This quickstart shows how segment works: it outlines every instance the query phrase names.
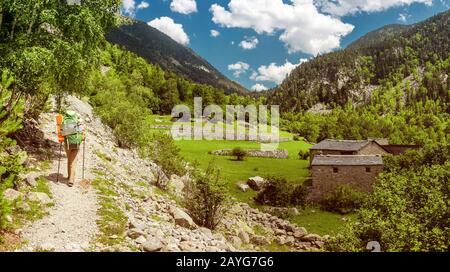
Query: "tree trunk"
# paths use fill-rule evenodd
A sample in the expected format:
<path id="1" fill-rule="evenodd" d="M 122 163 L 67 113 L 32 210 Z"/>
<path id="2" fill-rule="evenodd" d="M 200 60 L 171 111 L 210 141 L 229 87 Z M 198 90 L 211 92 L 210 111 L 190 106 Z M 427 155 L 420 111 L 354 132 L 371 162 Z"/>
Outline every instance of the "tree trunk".
<path id="1" fill-rule="evenodd" d="M 14 18 L 13 23 L 11 28 L 10 39 L 11 40 L 15 39 L 14 38 L 16 23 L 17 22 L 16 18 Z"/>
<path id="2" fill-rule="evenodd" d="M 3 8 L 4 7 L 0 6 L 0 34 L 1 32 L 3 18 Z"/>
<path id="3" fill-rule="evenodd" d="M 33 27 L 36 20 L 37 13 L 38 7 L 38 3 L 36 3 L 34 7 L 30 22 L 27 32 L 28 37 L 31 34 L 32 30 Z"/>

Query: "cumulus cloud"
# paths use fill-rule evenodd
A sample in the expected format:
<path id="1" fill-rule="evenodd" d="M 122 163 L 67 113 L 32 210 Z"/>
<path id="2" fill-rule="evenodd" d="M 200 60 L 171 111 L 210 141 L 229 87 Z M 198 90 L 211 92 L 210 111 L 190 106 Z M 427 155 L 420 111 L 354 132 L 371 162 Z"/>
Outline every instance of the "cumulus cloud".
<path id="1" fill-rule="evenodd" d="M 210 36 L 212 37 L 216 37 L 220 36 L 220 32 L 216 30 L 212 29 L 210 32 Z"/>
<path id="2" fill-rule="evenodd" d="M 150 6 L 148 2 L 144 1 L 142 1 L 137 7 L 137 9 L 145 9 L 149 7 Z"/>
<path id="3" fill-rule="evenodd" d="M 403 23 L 407 23 L 408 19 L 410 16 L 409 14 L 401 13 L 400 13 L 398 18 L 397 20 Z"/>
<path id="4" fill-rule="evenodd" d="M 136 2 L 133 0 L 123 0 L 122 3 L 122 9 L 125 15 L 126 14 L 132 16 L 134 16 L 136 8 Z"/>
<path id="5" fill-rule="evenodd" d="M 241 41 L 239 45 L 239 46 L 245 50 L 250 50 L 255 49 L 259 42 L 259 40 L 255 37 L 245 37 L 245 40 Z"/>
<path id="6" fill-rule="evenodd" d="M 309 54 L 316 55 L 320 53 L 325 53 L 339 47 L 341 38 L 349 33 L 353 30 L 354 26 L 344 23 L 339 19 L 332 16 L 320 13 L 313 0 L 292 0 L 292 3 L 284 3 L 283 0 L 230 0 L 227 9 L 218 4 L 213 4 L 209 10 L 213 15 L 213 22 L 224 27 L 233 28 L 243 28 L 252 29 L 261 34 L 273 34 L 277 31 L 281 31 L 280 40 L 285 43 L 290 53 L 301 51 Z"/>
<path id="7" fill-rule="evenodd" d="M 134 17 L 137 9 L 139 10 L 148 8 L 150 6 L 148 2 L 144 1 L 143 1 L 138 4 L 137 4 L 135 0 L 122 0 L 122 9 L 123 13 L 129 16 Z"/>
<path id="8" fill-rule="evenodd" d="M 264 65 L 260 66 L 257 70 L 253 72 L 250 78 L 255 81 L 266 81 L 273 82 L 277 84 L 281 84 L 282 82 L 291 72 L 293 70 L 302 63 L 307 62 L 307 59 L 300 59 L 299 63 L 293 64 L 286 60 L 285 64 L 279 66 L 275 63 L 271 63 L 269 66 Z"/>
<path id="9" fill-rule="evenodd" d="M 250 65 L 244 62 L 240 61 L 239 62 L 232 64 L 228 65 L 228 70 L 233 71 L 233 75 L 238 78 L 241 74 L 245 73 L 249 70 L 250 66 Z"/>
<path id="10" fill-rule="evenodd" d="M 189 14 L 197 12 L 197 5 L 195 0 L 173 0 L 170 5 L 170 9 L 174 12 L 177 12 L 183 14 Z"/>
<path id="11" fill-rule="evenodd" d="M 375 1 L 371 0 L 341 0 L 333 1 L 323 0 L 319 0 L 316 4 L 320 7 L 321 11 L 338 16 L 342 16 L 351 14 L 355 14 L 359 12 L 376 12 L 386 10 L 392 7 L 408 5 L 415 3 L 422 3 L 428 5 L 432 5 L 432 0 L 379 0 Z"/>
<path id="12" fill-rule="evenodd" d="M 253 85 L 251 89 L 257 92 L 259 92 L 263 91 L 268 90 L 268 86 L 267 88 L 265 85 L 258 83 L 254 85 Z"/>
<path id="13" fill-rule="evenodd" d="M 185 45 L 189 44 L 189 39 L 188 35 L 184 32 L 183 26 L 184 25 L 175 23 L 173 19 L 172 18 L 163 16 L 164 17 L 156 18 L 147 24 L 151 26 L 166 34 L 174 40 L 183 45 Z"/>

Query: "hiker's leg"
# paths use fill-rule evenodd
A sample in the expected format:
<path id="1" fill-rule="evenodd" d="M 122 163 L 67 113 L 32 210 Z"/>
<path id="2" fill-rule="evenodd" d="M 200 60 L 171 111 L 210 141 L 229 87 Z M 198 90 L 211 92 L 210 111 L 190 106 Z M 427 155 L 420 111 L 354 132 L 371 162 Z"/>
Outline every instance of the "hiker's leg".
<path id="1" fill-rule="evenodd" d="M 65 144 L 64 143 L 64 148 L 66 153 L 67 161 L 67 178 L 69 179 L 70 177 L 71 169 L 70 152 L 70 151 L 67 145 Z"/>
<path id="2" fill-rule="evenodd" d="M 74 148 L 70 150 L 70 160 L 69 158 L 70 164 L 70 169 L 69 180 L 69 184 L 74 184 L 76 176 L 77 157 L 79 149 L 78 148 Z"/>

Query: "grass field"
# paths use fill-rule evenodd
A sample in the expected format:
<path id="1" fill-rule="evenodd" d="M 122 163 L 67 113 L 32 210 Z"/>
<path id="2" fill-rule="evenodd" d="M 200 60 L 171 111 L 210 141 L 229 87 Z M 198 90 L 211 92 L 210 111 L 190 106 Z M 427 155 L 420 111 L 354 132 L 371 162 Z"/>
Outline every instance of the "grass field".
<path id="1" fill-rule="evenodd" d="M 215 164 L 220 169 L 222 174 L 229 186 L 229 190 L 231 194 L 241 201 L 253 204 L 252 198 L 256 193 L 248 191 L 244 193 L 237 188 L 236 183 L 239 181 L 247 181 L 248 177 L 259 176 L 265 177 L 270 176 L 279 176 L 284 177 L 291 182 L 302 182 L 309 175 L 308 166 L 308 162 L 300 160 L 296 157 L 300 149 L 305 150 L 310 146 L 304 142 L 298 141 L 292 141 L 280 143 L 279 149 L 287 149 L 290 155 L 289 159 L 260 158 L 252 157 L 248 157 L 243 161 L 235 161 L 233 157 L 211 155 L 209 152 L 220 149 L 231 149 L 235 147 L 240 147 L 244 149 L 256 149 L 260 147 L 259 143 L 244 141 L 193 141 L 183 140 L 175 142 L 180 147 L 183 158 L 187 161 L 192 163 L 197 162 L 201 168 L 206 168 L 212 160 Z"/>
<path id="2" fill-rule="evenodd" d="M 260 207 L 253 201 L 253 197 L 257 194 L 253 190 L 249 190 L 245 193 L 239 190 L 235 183 L 241 181 L 245 182 L 249 177 L 258 176 L 264 177 L 271 176 L 280 176 L 286 178 L 289 182 L 296 183 L 302 183 L 309 176 L 308 161 L 298 159 L 298 152 L 301 150 L 305 151 L 309 149 L 311 145 L 303 141 L 290 141 L 279 143 L 279 149 L 286 149 L 289 153 L 289 159 L 283 159 L 247 157 L 244 161 L 236 161 L 233 157 L 212 155 L 210 152 L 221 149 L 231 149 L 235 147 L 240 147 L 244 149 L 260 149 L 260 144 L 256 142 L 242 141 L 212 140 L 213 141 L 203 140 L 198 141 L 190 140 L 181 140 L 175 142 L 180 149 L 182 157 L 187 161 L 191 163 L 197 163 L 201 169 L 206 169 L 210 162 L 214 161 L 215 166 L 220 169 L 222 175 L 229 187 L 229 193 L 239 201 L 245 202 L 254 207 Z M 321 235 L 337 233 L 344 225 L 349 220 L 353 219 L 354 215 L 343 216 L 338 214 L 327 212 L 314 208 L 307 208 L 300 211 L 300 215 L 290 218 L 290 221 L 304 227 L 309 231 Z M 151 123 L 163 125 L 167 125 L 171 124 L 170 117 L 164 116 L 152 116 Z M 282 131 L 279 135 L 283 138 L 292 138 L 292 134 Z"/>
<path id="3" fill-rule="evenodd" d="M 326 234 L 331 235 L 336 234 L 343 229 L 346 222 L 350 221 L 354 221 L 356 218 L 355 214 L 342 215 L 334 213 L 323 211 L 319 209 L 313 208 L 307 208 L 300 211 L 300 214 L 290 219 L 290 221 L 300 226 L 305 227 L 309 231 L 320 235 L 324 235 Z"/>

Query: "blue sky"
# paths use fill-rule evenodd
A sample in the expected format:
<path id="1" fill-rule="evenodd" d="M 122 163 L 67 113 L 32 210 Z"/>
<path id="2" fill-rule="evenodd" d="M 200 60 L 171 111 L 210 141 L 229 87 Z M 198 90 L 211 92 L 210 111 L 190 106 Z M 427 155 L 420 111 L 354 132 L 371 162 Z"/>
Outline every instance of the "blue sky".
<path id="1" fill-rule="evenodd" d="M 123 10 L 124 14 L 146 22 L 164 32 L 180 43 L 191 48 L 231 79 L 237 81 L 247 88 L 260 90 L 273 87 L 280 83 L 285 76 L 298 65 L 314 56 L 343 48 L 356 39 L 371 31 L 388 24 L 398 23 L 403 24 L 413 24 L 450 8 L 450 0 L 337 0 L 331 1 L 317 0 L 146 0 L 124 0 Z"/>

